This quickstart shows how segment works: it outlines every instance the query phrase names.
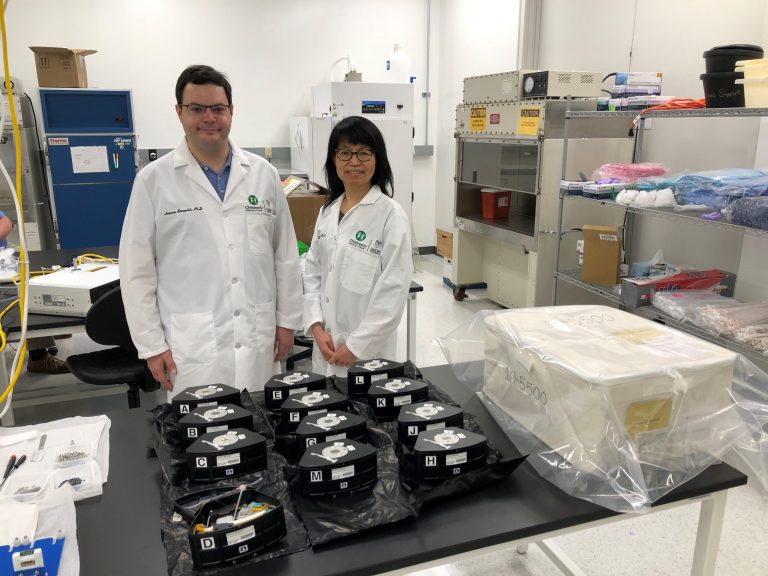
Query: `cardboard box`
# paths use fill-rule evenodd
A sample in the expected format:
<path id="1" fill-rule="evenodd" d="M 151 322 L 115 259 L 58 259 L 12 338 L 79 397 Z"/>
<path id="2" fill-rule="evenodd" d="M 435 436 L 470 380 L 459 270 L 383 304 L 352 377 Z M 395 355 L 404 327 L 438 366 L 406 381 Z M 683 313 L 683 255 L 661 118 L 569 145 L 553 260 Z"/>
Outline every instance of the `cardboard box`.
<path id="1" fill-rule="evenodd" d="M 78 88 L 87 88 L 88 84 L 85 62 L 85 56 L 95 53 L 96 50 L 62 48 L 58 47 L 37 47 L 29 47 L 35 54 L 38 81 L 39 87 Z"/>
<path id="2" fill-rule="evenodd" d="M 665 276 L 630 278 L 622 279 L 621 292 L 621 303 L 629 308 L 651 305 L 653 294 L 657 291 L 692 290 L 709 290 L 722 296 L 732 297 L 734 294 L 736 278 L 735 274 L 717 269 L 702 271 L 684 271 L 677 274 Z"/>
<path id="3" fill-rule="evenodd" d="M 619 284 L 619 271 L 622 248 L 622 239 L 618 228 L 592 225 L 582 225 L 584 240 L 583 253 L 583 264 L 581 278 L 583 282 L 607 286 Z"/>
<path id="4" fill-rule="evenodd" d="M 447 259 L 452 259 L 453 232 L 438 228 L 436 229 L 437 247 L 437 254 Z"/>
<path id="5" fill-rule="evenodd" d="M 307 194 L 293 193 L 287 197 L 289 207 L 297 239 L 311 246 L 316 220 L 321 208 L 326 202 L 327 196 L 323 194 Z"/>

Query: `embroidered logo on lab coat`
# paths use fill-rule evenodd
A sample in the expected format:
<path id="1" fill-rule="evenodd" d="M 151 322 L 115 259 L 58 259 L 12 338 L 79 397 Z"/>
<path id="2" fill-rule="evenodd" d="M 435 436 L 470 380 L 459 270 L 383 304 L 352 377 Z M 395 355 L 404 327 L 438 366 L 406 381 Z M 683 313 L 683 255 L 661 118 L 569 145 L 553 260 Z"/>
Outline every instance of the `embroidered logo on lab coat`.
<path id="1" fill-rule="evenodd" d="M 271 204 L 270 200 L 263 200 L 260 202 L 256 195 L 250 195 L 248 198 L 249 205 L 245 205 L 245 209 L 246 213 L 259 213 L 271 215 L 276 215 L 276 210 Z"/>
<path id="2" fill-rule="evenodd" d="M 367 233 L 361 230 L 356 233 L 354 238 L 350 238 L 348 242 L 349 245 L 362 251 L 377 255 L 380 255 L 383 247 L 383 242 L 380 240 L 375 240 L 371 239 L 367 242 L 363 242 L 367 237 Z"/>

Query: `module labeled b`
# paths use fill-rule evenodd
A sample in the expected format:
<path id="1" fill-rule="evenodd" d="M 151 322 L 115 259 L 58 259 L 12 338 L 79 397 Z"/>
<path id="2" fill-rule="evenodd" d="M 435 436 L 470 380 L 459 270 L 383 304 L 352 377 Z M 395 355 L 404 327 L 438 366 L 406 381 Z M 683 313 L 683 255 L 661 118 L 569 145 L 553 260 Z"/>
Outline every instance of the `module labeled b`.
<path id="1" fill-rule="evenodd" d="M 180 419 L 179 424 L 182 437 L 187 446 L 206 433 L 226 431 L 233 428 L 243 428 L 253 430 L 253 413 L 237 405 L 222 404 L 212 407 L 204 406 L 195 408 L 191 412 Z"/>

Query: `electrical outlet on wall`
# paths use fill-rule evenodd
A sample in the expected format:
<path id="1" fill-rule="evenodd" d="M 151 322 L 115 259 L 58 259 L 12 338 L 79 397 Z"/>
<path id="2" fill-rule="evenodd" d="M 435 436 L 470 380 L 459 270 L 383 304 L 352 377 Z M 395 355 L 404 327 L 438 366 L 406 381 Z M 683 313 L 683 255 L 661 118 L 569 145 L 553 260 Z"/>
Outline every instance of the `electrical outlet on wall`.
<path id="1" fill-rule="evenodd" d="M 264 150 L 264 154 L 266 159 L 271 162 L 272 156 L 272 147 L 265 147 Z"/>

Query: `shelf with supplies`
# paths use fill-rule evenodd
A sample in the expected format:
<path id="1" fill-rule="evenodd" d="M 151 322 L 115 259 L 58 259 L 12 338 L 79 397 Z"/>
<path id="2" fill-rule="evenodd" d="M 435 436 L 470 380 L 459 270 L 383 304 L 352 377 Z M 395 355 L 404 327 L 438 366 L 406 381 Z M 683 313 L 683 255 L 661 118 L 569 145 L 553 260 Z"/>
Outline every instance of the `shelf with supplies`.
<path id="1" fill-rule="evenodd" d="M 623 235 L 627 241 L 625 262 L 633 262 L 631 253 L 632 228 L 636 217 L 649 216 L 697 226 L 705 226 L 712 232 L 730 231 L 739 234 L 768 238 L 768 230 L 733 223 L 723 220 L 709 220 L 701 216 L 718 210 L 716 208 L 700 210 L 675 210 L 671 208 L 639 207 L 620 204 L 612 200 L 601 198 L 591 198 L 561 190 L 559 196 L 556 236 L 560 241 L 555 243 L 555 264 L 553 272 L 552 305 L 556 304 L 558 284 L 575 286 L 581 290 L 598 296 L 609 304 L 648 319 L 691 334 L 729 349 L 742 355 L 764 369 L 768 369 L 768 353 L 733 339 L 717 335 L 691 323 L 678 320 L 654 306 L 642 306 L 633 308 L 623 305 L 618 287 L 593 284 L 583 281 L 581 269 L 561 269 L 561 245 L 564 233 L 563 216 L 566 201 L 582 204 L 591 203 L 597 204 L 599 209 L 625 209 L 625 227 Z M 598 123 L 606 118 L 637 118 L 638 129 L 635 133 L 635 149 L 633 163 L 642 162 L 642 146 L 644 122 L 652 118 L 695 118 L 718 117 L 727 118 L 750 117 L 768 117 L 768 108 L 691 109 L 673 110 L 650 110 L 641 114 L 638 110 L 610 112 L 574 111 L 566 104 L 562 159 L 562 179 L 566 180 L 564 168 L 568 160 L 569 144 L 569 123 L 589 118 Z"/>
<path id="2" fill-rule="evenodd" d="M 616 304 L 620 303 L 620 295 L 614 291 L 612 287 L 598 285 L 585 282 L 581 280 L 581 270 L 563 270 L 555 272 L 555 278 L 561 280 L 598 295 Z"/>
<path id="3" fill-rule="evenodd" d="M 768 354 L 763 352 L 743 343 L 711 333 L 695 325 L 675 319 L 658 308 L 651 306 L 642 306 L 628 311 L 645 318 L 688 333 L 726 348 L 738 353 L 765 369 L 768 364 Z"/>
<path id="4" fill-rule="evenodd" d="M 567 198 L 571 198 L 579 200 L 624 208 L 629 212 L 637 214 L 646 214 L 658 217 L 676 220 L 683 220 L 691 223 L 725 229 L 752 235 L 768 237 L 768 230 L 742 225 L 720 220 L 710 220 L 702 218 L 702 215 L 712 211 L 715 209 L 703 210 L 688 210 L 680 211 L 669 208 L 637 207 L 621 204 L 611 200 L 584 197 L 579 195 L 566 195 Z"/>
<path id="5" fill-rule="evenodd" d="M 649 110 L 643 113 L 643 110 L 599 111 L 566 111 L 566 119 L 581 118 L 593 118 L 606 117 L 610 118 L 623 117 L 635 118 L 642 113 L 642 118 L 661 118 L 710 117 L 753 117 L 768 116 L 768 108 L 700 108 L 692 109 Z"/>

